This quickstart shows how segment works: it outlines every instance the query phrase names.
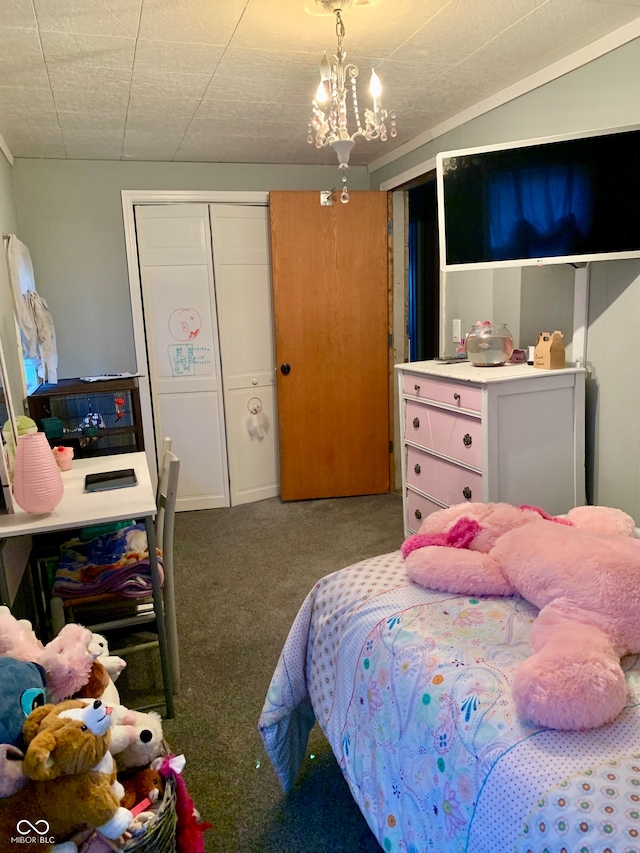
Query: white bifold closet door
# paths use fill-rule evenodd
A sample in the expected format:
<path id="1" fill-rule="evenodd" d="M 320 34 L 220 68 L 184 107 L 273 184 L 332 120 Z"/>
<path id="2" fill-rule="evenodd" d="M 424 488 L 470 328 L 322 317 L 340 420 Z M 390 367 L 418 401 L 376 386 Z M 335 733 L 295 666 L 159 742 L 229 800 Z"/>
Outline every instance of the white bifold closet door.
<path id="1" fill-rule="evenodd" d="M 274 365 L 267 208 L 189 203 L 162 205 L 137 205 L 135 211 L 143 309 L 156 443 L 159 447 L 165 434 L 172 437 L 174 450 L 181 460 L 177 510 L 217 508 L 257 500 L 279 494 L 274 391 Z M 259 419 L 261 438 L 248 428 L 255 425 L 255 397 L 270 426 L 264 430 L 265 419 Z"/>
<path id="2" fill-rule="evenodd" d="M 236 505 L 279 495 L 279 473 L 276 399 L 275 394 L 275 360 L 268 207 L 230 204 L 211 204 L 210 208 L 215 284 L 220 338 L 231 504 Z"/>

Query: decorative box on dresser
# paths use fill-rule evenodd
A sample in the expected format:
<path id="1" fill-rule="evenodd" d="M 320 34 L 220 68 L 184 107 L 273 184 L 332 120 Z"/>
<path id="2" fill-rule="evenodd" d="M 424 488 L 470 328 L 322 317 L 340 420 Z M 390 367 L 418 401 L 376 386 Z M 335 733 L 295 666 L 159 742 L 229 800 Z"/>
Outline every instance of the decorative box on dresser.
<path id="1" fill-rule="evenodd" d="M 405 533 L 416 532 L 427 514 L 445 507 L 467 501 L 502 502 L 539 506 L 551 514 L 560 514 L 585 503 L 584 438 L 585 424 L 585 370 L 580 368 L 546 371 L 527 365 L 507 365 L 499 367 L 476 367 L 467 362 L 451 364 L 433 361 L 397 365 L 400 414 L 403 438 L 402 457 L 402 478 Z"/>

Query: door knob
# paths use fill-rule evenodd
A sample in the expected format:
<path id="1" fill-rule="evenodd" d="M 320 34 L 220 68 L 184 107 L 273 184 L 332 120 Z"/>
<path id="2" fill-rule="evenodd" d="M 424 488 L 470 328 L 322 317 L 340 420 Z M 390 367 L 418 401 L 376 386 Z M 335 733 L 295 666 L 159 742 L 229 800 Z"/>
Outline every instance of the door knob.
<path id="1" fill-rule="evenodd" d="M 290 372 L 291 368 L 289 364 L 285 363 L 280 366 L 281 373 L 284 375 L 288 375 Z"/>

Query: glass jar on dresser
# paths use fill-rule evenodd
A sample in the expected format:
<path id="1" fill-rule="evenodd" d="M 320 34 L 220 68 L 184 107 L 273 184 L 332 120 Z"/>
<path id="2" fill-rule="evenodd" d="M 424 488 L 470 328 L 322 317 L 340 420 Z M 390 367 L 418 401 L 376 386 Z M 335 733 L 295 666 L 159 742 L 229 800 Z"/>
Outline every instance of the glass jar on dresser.
<path id="1" fill-rule="evenodd" d="M 521 364 L 490 368 L 476 367 L 466 362 L 457 364 L 426 361 L 397 365 L 402 447 L 402 485 L 406 534 L 417 532 L 425 515 L 442 508 L 464 502 L 501 502 L 539 506 L 551 514 L 559 514 L 585 502 L 584 438 L 585 418 L 585 370 L 577 368 L 547 371 Z"/>

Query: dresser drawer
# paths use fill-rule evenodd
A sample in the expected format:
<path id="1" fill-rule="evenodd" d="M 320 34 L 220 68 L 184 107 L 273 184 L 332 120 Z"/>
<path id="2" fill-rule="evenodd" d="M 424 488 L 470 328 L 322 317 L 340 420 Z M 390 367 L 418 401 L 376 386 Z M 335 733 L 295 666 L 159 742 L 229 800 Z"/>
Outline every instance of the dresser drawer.
<path id="1" fill-rule="evenodd" d="M 431 500 L 410 490 L 407 490 L 407 499 L 406 503 L 407 515 L 407 526 L 410 532 L 418 532 L 420 526 L 423 520 L 430 514 L 436 511 L 443 509 L 443 507 Z"/>
<path id="2" fill-rule="evenodd" d="M 480 420 L 469 416 L 448 411 L 414 401 L 406 400 L 405 436 L 407 440 L 477 468 L 482 468 L 482 428 Z"/>
<path id="3" fill-rule="evenodd" d="M 429 454 L 412 447 L 407 447 L 406 470 L 406 484 L 426 493 L 447 506 L 472 501 L 481 502 L 483 498 L 482 483 L 482 475 L 475 472 Z"/>
<path id="4" fill-rule="evenodd" d="M 403 389 L 405 394 L 436 402 L 442 403 L 459 408 L 480 412 L 482 392 L 480 388 L 466 383 L 460 383 L 437 380 L 417 375 L 403 374 Z"/>

